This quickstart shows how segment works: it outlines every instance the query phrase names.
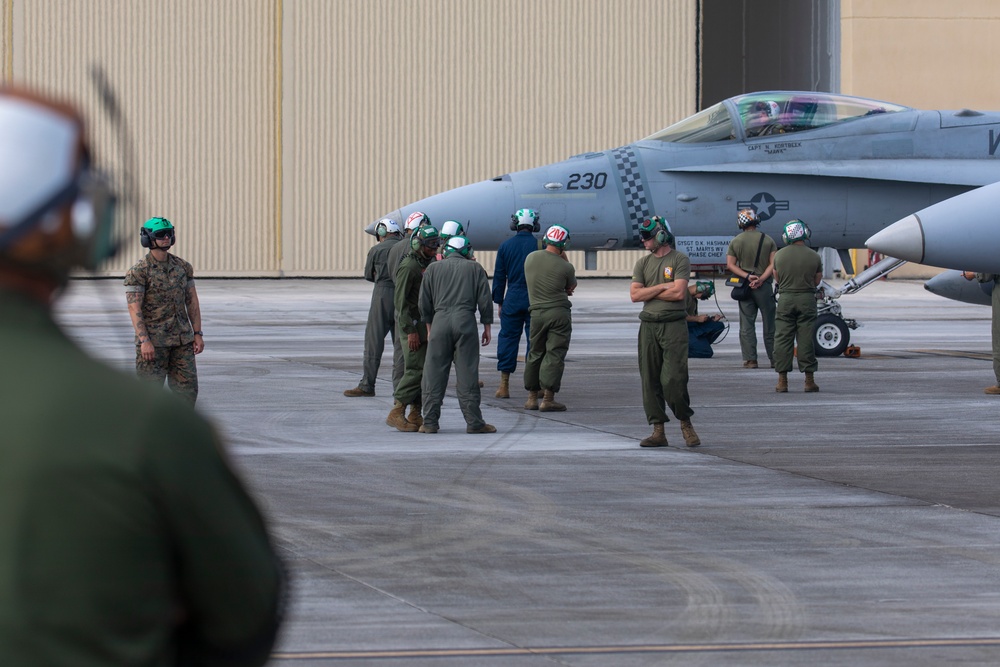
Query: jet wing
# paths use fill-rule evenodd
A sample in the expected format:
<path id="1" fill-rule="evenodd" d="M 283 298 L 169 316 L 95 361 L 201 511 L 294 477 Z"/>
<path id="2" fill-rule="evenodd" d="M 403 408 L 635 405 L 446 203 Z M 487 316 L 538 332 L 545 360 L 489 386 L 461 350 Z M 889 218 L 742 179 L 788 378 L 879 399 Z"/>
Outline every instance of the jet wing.
<path id="1" fill-rule="evenodd" d="M 704 173 L 750 173 L 774 175 L 798 175 L 824 177 L 835 177 L 977 187 L 1000 181 L 1000 161 L 988 161 L 977 159 L 909 159 L 818 160 L 767 162 L 733 162 L 672 167 L 660 170 L 664 173 L 679 172 Z"/>

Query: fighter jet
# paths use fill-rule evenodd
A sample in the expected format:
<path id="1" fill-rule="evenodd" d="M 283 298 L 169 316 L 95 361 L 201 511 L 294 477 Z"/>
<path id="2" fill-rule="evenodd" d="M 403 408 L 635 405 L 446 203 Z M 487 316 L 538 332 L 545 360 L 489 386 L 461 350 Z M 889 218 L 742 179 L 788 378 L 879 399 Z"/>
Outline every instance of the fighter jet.
<path id="1" fill-rule="evenodd" d="M 1000 211 L 1000 183 L 994 183 L 933 205 L 910 215 L 872 236 L 867 242 L 868 248 L 906 260 L 951 269 L 976 271 L 986 273 L 1000 273 L 1000 227 L 997 222 Z M 993 128 L 990 132 L 991 152 L 995 149 Z"/>
<path id="2" fill-rule="evenodd" d="M 968 280 L 963 277 L 961 271 L 949 270 L 941 273 L 927 281 L 924 285 L 925 289 L 937 295 L 953 300 L 978 305 L 990 306 L 994 284 L 992 280 L 981 284 L 976 280 Z"/>
<path id="3" fill-rule="evenodd" d="M 549 165 L 503 175 L 431 196 L 385 215 L 401 224 L 412 211 L 423 211 L 433 220 L 462 220 L 475 248 L 494 249 L 511 234 L 510 215 L 520 207 L 538 210 L 542 226 L 561 224 L 571 229 L 573 249 L 586 251 L 587 268 L 596 268 L 596 251 L 640 247 L 638 224 L 649 215 L 665 216 L 694 267 L 724 266 L 727 246 L 736 231 L 736 212 L 743 208 L 753 208 L 764 222 L 760 228 L 779 240 L 783 224 L 794 217 L 806 220 L 812 231 L 811 246 L 836 248 L 848 273 L 854 273 L 847 249 L 860 247 L 875 233 L 915 211 L 1000 180 L 1000 161 L 994 156 L 1000 144 L 1000 114 L 971 111 L 924 111 L 871 99 L 816 92 L 768 91 L 732 97 L 634 143 L 604 151 L 583 153 Z M 823 306 L 839 333 L 820 343 L 820 349 L 831 354 L 846 346 L 848 327 L 857 323 L 841 320 L 836 291 L 830 290 Z"/>

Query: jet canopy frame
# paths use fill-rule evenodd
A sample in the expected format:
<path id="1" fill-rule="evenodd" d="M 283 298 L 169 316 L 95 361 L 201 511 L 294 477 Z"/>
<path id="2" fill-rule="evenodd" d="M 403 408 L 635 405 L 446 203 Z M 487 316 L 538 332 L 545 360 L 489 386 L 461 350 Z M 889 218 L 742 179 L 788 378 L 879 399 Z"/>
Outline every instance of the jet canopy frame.
<path id="1" fill-rule="evenodd" d="M 708 143 L 729 141 L 811 130 L 875 115 L 908 111 L 909 107 L 871 99 L 819 92 L 767 91 L 732 97 L 676 123 L 645 139 L 669 143 Z"/>

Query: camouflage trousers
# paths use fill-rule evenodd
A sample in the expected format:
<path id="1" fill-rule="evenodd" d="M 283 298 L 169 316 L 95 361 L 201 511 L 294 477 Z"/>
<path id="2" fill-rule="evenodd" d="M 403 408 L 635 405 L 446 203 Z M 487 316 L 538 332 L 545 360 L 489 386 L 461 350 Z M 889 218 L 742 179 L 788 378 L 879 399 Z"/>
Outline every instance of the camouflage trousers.
<path id="1" fill-rule="evenodd" d="M 136 375 L 142 380 L 158 383 L 162 386 L 165 378 L 171 391 L 194 405 L 197 399 L 198 391 L 198 383 L 195 356 L 192 343 L 174 347 L 155 347 L 155 358 L 151 361 L 145 361 L 141 354 L 141 346 L 136 345 Z"/>

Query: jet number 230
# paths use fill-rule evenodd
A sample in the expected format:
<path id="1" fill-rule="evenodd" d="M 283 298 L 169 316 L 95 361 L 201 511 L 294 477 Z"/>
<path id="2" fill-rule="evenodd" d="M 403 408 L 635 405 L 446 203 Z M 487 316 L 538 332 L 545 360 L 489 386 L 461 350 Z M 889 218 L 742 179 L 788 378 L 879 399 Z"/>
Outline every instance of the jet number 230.
<path id="1" fill-rule="evenodd" d="M 597 173 L 575 173 L 570 175 L 569 181 L 567 187 L 568 190 L 578 190 L 601 189 L 605 187 L 607 183 L 607 175 L 604 171 Z"/>

